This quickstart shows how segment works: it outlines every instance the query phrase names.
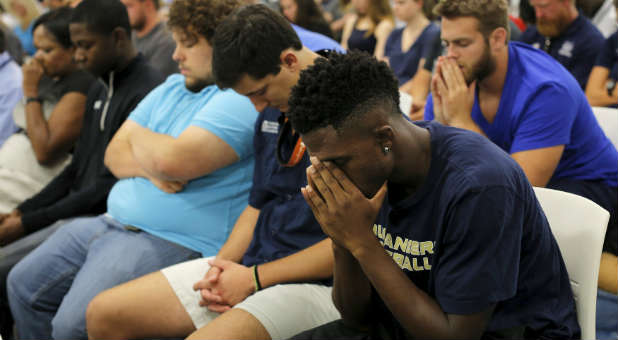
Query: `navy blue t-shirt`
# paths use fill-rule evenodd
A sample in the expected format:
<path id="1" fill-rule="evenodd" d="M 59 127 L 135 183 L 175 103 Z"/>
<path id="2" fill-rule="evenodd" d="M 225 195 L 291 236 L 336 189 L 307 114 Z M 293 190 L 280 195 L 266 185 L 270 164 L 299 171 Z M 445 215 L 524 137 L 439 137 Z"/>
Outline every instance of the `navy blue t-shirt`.
<path id="1" fill-rule="evenodd" d="M 529 335 L 568 338 L 578 337 L 580 332 L 576 317 L 575 306 L 567 273 L 559 249 L 532 188 L 521 169 L 513 159 L 484 137 L 469 131 L 448 127 L 432 122 L 418 122 L 417 125 L 428 129 L 431 135 L 431 164 L 426 180 L 414 195 L 398 202 L 388 201 L 383 205 L 374 228 L 374 232 L 386 250 L 414 284 L 435 299 L 445 313 L 462 315 L 480 312 L 495 304 L 495 309 L 485 332 L 492 332 L 525 326 Z M 379 301 L 377 314 L 381 322 L 398 329 L 397 338 L 406 334 L 383 303 Z"/>
<path id="2" fill-rule="evenodd" d="M 492 123 L 487 122 L 480 107 L 477 93 L 471 115 L 474 122 L 478 125 L 491 141 L 510 154 L 518 152 L 562 145 L 566 146 L 551 180 L 565 178 L 586 181 L 600 181 L 611 187 L 618 187 L 618 153 L 599 125 L 583 92 L 576 82 L 561 65 L 548 55 L 527 45 L 511 41 L 509 45 L 508 70 L 496 115 Z M 425 119 L 429 120 L 433 119 L 433 99 L 430 94 L 425 107 Z"/>
<path id="3" fill-rule="evenodd" d="M 607 38 L 599 55 L 595 64 L 595 66 L 600 66 L 605 68 L 610 71 L 608 81 L 611 81 L 615 83 L 618 81 L 618 32 L 614 32 L 611 36 Z M 618 103 L 611 106 L 613 107 L 618 107 Z"/>
<path id="4" fill-rule="evenodd" d="M 440 36 L 440 28 L 436 25 L 430 22 L 423 30 L 416 40 L 407 51 L 402 51 L 402 35 L 405 27 L 393 30 L 387 40 L 385 47 L 385 56 L 389 58 L 389 64 L 399 81 L 400 86 L 404 84 L 412 78 L 416 73 L 421 59 L 431 62 L 434 54 L 434 43 Z"/>
<path id="5" fill-rule="evenodd" d="M 248 203 L 253 207 L 260 210 L 260 214 L 255 229 L 252 241 L 242 260 L 243 264 L 249 266 L 269 262 L 292 254 L 310 246 L 326 238 L 323 233 L 311 210 L 300 192 L 300 188 L 307 185 L 306 169 L 310 164 L 308 153 L 304 154 L 301 161 L 293 167 L 283 167 L 277 162 L 276 152 L 277 140 L 282 126 L 281 111 L 271 108 L 266 108 L 256 120 L 254 140 L 255 165 L 253 183 Z M 284 136 L 283 146 L 285 153 L 290 154 L 298 138 L 290 133 Z"/>
<path id="6" fill-rule="evenodd" d="M 561 63 L 576 79 L 582 89 L 584 90 L 590 73 L 596 59 L 601 50 L 604 41 L 604 37 L 598 30 L 585 16 L 580 13 L 576 19 L 569 26 L 559 37 L 548 39 L 539 33 L 536 27 L 532 25 L 522 34 L 521 41 L 530 44 L 536 48 L 544 50 Z"/>

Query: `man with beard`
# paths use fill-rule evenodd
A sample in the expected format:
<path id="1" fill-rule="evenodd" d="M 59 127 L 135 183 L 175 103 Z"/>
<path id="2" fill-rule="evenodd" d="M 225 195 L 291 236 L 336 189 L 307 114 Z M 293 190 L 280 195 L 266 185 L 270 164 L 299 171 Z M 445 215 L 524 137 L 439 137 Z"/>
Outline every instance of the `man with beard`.
<path id="1" fill-rule="evenodd" d="M 432 95 L 429 96 L 425 110 L 425 119 L 435 119 L 444 124 L 474 131 L 485 136 L 512 156 L 521 167 L 532 185 L 570 192 L 590 199 L 610 212 L 610 216 L 603 252 L 615 254 L 617 245 L 618 168 L 618 152 L 599 126 L 584 94 L 573 77 L 550 56 L 524 44 L 508 41 L 506 17 L 507 5 L 504 0 L 469 0 L 462 6 L 458 0 L 441 0 L 434 10 L 442 17 L 441 35 L 447 50 L 447 55 L 439 59 L 432 83 Z M 611 258 L 604 256 L 601 264 L 601 268 Z"/>
<path id="2" fill-rule="evenodd" d="M 87 339 L 85 313 L 89 301 L 102 291 L 140 276 L 183 261 L 216 254 L 227 237 L 248 199 L 254 165 L 252 145 L 253 127 L 257 114 L 250 100 L 232 91 L 223 91 L 214 84 L 210 63 L 212 52 L 211 42 L 216 25 L 240 3 L 236 0 L 209 0 L 203 11 L 207 14 L 195 17 L 186 8 L 186 1 L 177 1 L 171 6 L 169 23 L 177 44 L 174 55 L 182 74 L 173 75 L 144 98 L 121 125 L 106 148 L 104 164 L 119 180 L 112 188 L 107 199 L 107 212 L 98 216 L 75 219 L 59 228 L 56 232 L 12 269 L 7 282 L 9 301 L 20 338 Z M 124 12 L 128 26 L 126 11 L 118 0 L 84 0 L 76 9 L 76 15 L 70 24 L 71 36 L 79 50 L 94 45 L 93 49 L 101 48 L 95 42 L 103 38 L 90 32 L 92 22 L 106 14 L 101 7 L 112 3 Z M 124 75 L 119 73 L 114 81 L 122 82 Z M 132 87 L 142 86 L 133 82 Z M 99 128 L 98 118 L 95 127 Z"/>
<path id="3" fill-rule="evenodd" d="M 582 89 L 584 89 L 595 60 L 601 49 L 605 38 L 598 30 L 585 16 L 580 14 L 575 6 L 575 0 L 530 0 L 530 4 L 534 8 L 536 16 L 536 25 L 529 27 L 521 37 L 522 41 L 546 52 L 560 62 L 576 79 Z"/>
<path id="4" fill-rule="evenodd" d="M 172 56 L 175 47 L 175 43 L 165 25 L 160 19 L 158 11 L 159 7 L 159 0 L 121 0 L 127 9 L 132 30 L 132 40 L 138 51 L 144 54 L 149 63 L 161 72 L 166 76 L 178 72 L 178 65 L 173 61 Z"/>

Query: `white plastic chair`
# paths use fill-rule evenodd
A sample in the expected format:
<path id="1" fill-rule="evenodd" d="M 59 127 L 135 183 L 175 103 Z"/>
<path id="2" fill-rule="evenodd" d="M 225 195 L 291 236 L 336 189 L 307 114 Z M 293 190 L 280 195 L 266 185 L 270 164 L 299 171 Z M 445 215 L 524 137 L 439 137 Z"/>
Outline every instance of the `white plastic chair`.
<path id="1" fill-rule="evenodd" d="M 592 107 L 595 116 L 605 134 L 612 142 L 618 150 L 618 109 L 613 108 L 599 107 Z"/>
<path id="2" fill-rule="evenodd" d="M 606 230 L 609 218 L 609 213 L 597 204 L 586 198 L 570 193 L 544 188 L 534 187 L 535 194 L 548 220 L 550 227 L 559 247 L 566 266 L 576 304 L 578 321 L 582 332 L 582 339 L 595 339 L 596 300 L 600 260 Z"/>

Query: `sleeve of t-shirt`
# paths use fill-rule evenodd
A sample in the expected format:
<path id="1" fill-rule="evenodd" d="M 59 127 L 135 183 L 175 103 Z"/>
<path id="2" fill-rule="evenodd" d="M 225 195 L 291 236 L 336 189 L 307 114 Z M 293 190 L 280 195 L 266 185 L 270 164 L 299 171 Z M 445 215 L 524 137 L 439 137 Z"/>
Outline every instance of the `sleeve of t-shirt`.
<path id="1" fill-rule="evenodd" d="M 616 57 L 618 53 L 618 47 L 616 43 L 618 40 L 618 31 L 606 39 L 600 53 L 599 54 L 596 61 L 595 66 L 600 66 L 611 70 L 616 62 Z"/>
<path id="2" fill-rule="evenodd" d="M 151 91 L 144 97 L 130 114 L 129 113 L 128 119 L 132 120 L 144 128 L 148 128 L 148 124 L 150 120 L 152 112 L 154 111 L 159 100 L 164 99 L 167 91 L 166 90 L 170 84 L 174 80 L 170 77 L 162 84 L 158 86 Z"/>
<path id="3" fill-rule="evenodd" d="M 516 129 L 509 153 L 513 153 L 530 150 L 568 144 L 570 141 L 571 129 L 576 117 L 579 106 L 565 88 L 558 84 L 547 84 L 538 90 L 536 94 L 532 95 L 524 108 Z"/>
<path id="4" fill-rule="evenodd" d="M 204 129 L 214 134 L 232 147 L 241 160 L 253 154 L 253 149 L 252 145 L 254 124 L 258 114 L 254 106 L 247 97 L 242 96 L 231 90 L 227 90 L 218 93 L 197 113 L 190 124 Z"/>
<path id="5" fill-rule="evenodd" d="M 573 75 L 584 90 L 591 71 L 595 63 L 596 59 L 601 54 L 604 44 L 604 40 L 601 34 L 595 29 L 594 34 L 592 32 L 588 35 L 588 39 L 577 47 L 574 51 L 575 55 L 573 59 L 575 66 L 568 69 Z"/>
<path id="6" fill-rule="evenodd" d="M 493 304 L 509 299 L 516 294 L 519 271 L 519 263 L 524 219 L 523 204 L 519 203 L 520 198 L 508 188 L 499 185 L 470 191 L 456 202 L 446 218 L 447 224 L 439 253 L 439 259 L 433 265 L 436 300 L 446 314 L 471 314 L 483 311 Z"/>
<path id="7" fill-rule="evenodd" d="M 424 120 L 433 120 L 434 118 L 433 105 L 433 101 L 432 94 L 429 94 L 427 98 L 424 110 Z"/>

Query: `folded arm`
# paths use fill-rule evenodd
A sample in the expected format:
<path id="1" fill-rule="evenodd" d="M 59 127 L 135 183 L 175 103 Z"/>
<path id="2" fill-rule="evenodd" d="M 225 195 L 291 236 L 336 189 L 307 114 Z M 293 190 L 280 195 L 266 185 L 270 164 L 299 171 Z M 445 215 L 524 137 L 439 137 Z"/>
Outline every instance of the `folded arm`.
<path id="1" fill-rule="evenodd" d="M 206 175 L 218 169 L 231 164 L 239 159 L 234 149 L 221 139 L 212 133 L 199 127 L 190 126 L 176 138 L 165 134 L 157 133 L 145 128 L 133 121 L 127 120 L 115 135 L 107 149 L 105 157 L 105 163 L 118 178 L 135 177 L 156 178 L 171 181 L 185 181 Z"/>
<path id="2" fill-rule="evenodd" d="M 586 86 L 585 93 L 591 106 L 609 106 L 618 104 L 618 86 L 615 86 L 611 94 L 607 91 L 606 84 L 609 77 L 610 70 L 602 66 L 594 66 L 591 72 Z"/>

